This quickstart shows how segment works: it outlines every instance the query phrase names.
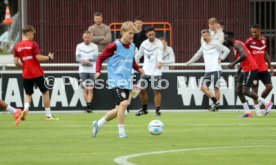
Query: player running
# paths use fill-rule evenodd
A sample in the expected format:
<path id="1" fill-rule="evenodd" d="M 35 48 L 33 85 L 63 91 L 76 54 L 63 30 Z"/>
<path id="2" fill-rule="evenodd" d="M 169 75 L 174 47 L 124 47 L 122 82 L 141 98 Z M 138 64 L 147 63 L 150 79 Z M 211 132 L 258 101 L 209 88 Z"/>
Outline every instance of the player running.
<path id="1" fill-rule="evenodd" d="M 271 76 L 273 75 L 274 71 L 274 70 L 271 64 L 267 49 L 267 42 L 266 38 L 261 35 L 261 29 L 259 25 L 253 25 L 251 28 L 251 37 L 250 37 L 246 40 L 245 44 L 250 51 L 258 66 L 258 71 L 256 76 L 257 84 L 253 84 L 252 89 L 253 93 L 258 93 L 259 80 L 261 80 L 264 85 L 265 85 L 265 89 L 262 93 L 261 96 L 262 98 L 266 98 L 272 89 L 273 88 L 271 80 Z M 254 100 L 254 105 L 256 112 L 257 116 L 262 116 L 260 109 L 261 102 L 259 102 L 256 100 Z M 269 111 L 268 111 L 264 114 L 267 115 Z M 269 74 L 268 68 L 270 69 L 270 73 Z"/>
<path id="2" fill-rule="evenodd" d="M 230 51 L 229 49 L 217 41 L 213 39 L 212 38 L 209 29 L 205 29 L 201 31 L 201 37 L 203 41 L 200 48 L 194 56 L 187 62 L 187 66 L 195 62 L 203 56 L 204 60 L 205 68 L 205 74 L 203 78 L 202 83 L 200 88 L 203 93 L 209 98 L 213 101 L 213 103 L 210 108 L 209 110 L 212 111 L 218 111 L 220 104 L 220 91 L 219 86 L 220 86 L 219 82 L 221 74 L 222 69 L 220 64 L 222 59 L 223 61 L 228 55 Z M 215 96 L 213 94 L 209 89 L 209 85 L 210 86 L 213 81 L 214 86 Z"/>
<path id="3" fill-rule="evenodd" d="M 238 80 L 238 82 L 236 87 L 236 91 L 242 103 L 245 113 L 241 116 L 244 117 L 252 117 L 252 113 L 250 112 L 248 104 L 246 99 L 245 96 L 247 96 L 265 105 L 265 114 L 269 113 L 273 105 L 274 104 L 270 101 L 266 100 L 250 90 L 251 86 L 252 87 L 253 83 L 256 83 L 256 79 L 255 79 L 258 72 L 258 66 L 255 61 L 249 50 L 247 48 L 243 42 L 234 39 L 234 35 L 232 32 L 229 32 L 225 33 L 225 43 L 230 47 L 232 47 L 235 54 L 236 60 L 233 62 L 229 64 L 229 68 L 233 68 L 237 63 L 240 63 L 240 67 L 237 74 L 239 75 Z"/>
<path id="4" fill-rule="evenodd" d="M 132 88 L 132 78 L 131 80 L 132 72 L 132 68 L 141 73 L 142 74 L 144 73 L 143 69 L 140 69 L 134 59 L 135 45 L 131 42 L 133 38 L 134 34 L 136 30 L 134 24 L 131 22 L 124 22 L 121 27 L 122 38 L 113 42 L 109 44 L 98 58 L 96 62 L 96 72 L 95 76 L 96 80 L 100 75 L 101 67 L 102 62 L 107 59 L 108 84 L 109 89 L 111 89 L 114 94 L 114 97 L 116 104 L 115 108 L 110 111 L 103 117 L 98 121 L 93 121 L 92 128 L 92 136 L 95 137 L 100 129 L 106 122 L 111 120 L 117 117 L 118 122 L 119 138 L 126 138 L 129 136 L 125 132 L 125 127 L 124 123 L 125 119 L 125 112 L 127 108 L 128 103 L 129 93 Z"/>
<path id="5" fill-rule="evenodd" d="M 47 55 L 49 56 L 41 55 L 39 47 L 37 43 L 33 39 L 36 32 L 35 27 L 28 25 L 22 29 L 23 36 L 21 41 L 16 44 L 14 50 L 14 64 L 18 67 L 22 68 L 23 86 L 26 94 L 24 107 L 23 114 L 20 120 L 25 120 L 26 116 L 29 111 L 30 104 L 33 92 L 34 92 L 33 87 L 34 89 L 35 84 L 40 90 L 43 95 L 43 98 L 46 115 L 46 120 L 58 120 L 58 118 L 54 118 L 51 112 L 50 107 L 50 100 L 48 88 L 46 86 L 46 82 L 44 76 L 44 72 L 40 65 L 40 61 L 46 61 L 53 60 L 54 56 L 52 52 Z"/>

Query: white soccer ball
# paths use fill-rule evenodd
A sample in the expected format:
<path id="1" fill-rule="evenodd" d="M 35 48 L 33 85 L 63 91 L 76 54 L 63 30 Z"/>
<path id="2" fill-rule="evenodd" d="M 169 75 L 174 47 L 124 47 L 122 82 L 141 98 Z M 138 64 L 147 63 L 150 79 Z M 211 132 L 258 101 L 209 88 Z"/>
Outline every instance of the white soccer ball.
<path id="1" fill-rule="evenodd" d="M 163 132 L 164 126 L 164 124 L 159 120 L 152 120 L 148 125 L 148 129 L 151 134 L 154 135 L 159 135 Z"/>

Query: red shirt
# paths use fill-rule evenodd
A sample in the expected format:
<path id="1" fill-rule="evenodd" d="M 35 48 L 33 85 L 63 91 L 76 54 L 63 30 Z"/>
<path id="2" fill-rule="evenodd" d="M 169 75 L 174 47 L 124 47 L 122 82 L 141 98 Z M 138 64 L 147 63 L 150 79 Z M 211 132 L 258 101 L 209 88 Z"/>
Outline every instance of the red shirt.
<path id="1" fill-rule="evenodd" d="M 251 37 L 246 40 L 245 44 L 250 51 L 258 66 L 258 71 L 261 72 L 265 71 L 269 68 L 268 67 L 266 63 L 265 56 L 267 49 L 267 41 L 265 37 L 260 37 L 260 39 L 255 39 Z"/>
<path id="2" fill-rule="evenodd" d="M 40 50 L 38 45 L 35 41 L 27 40 L 23 40 L 25 41 L 21 41 L 15 45 L 14 52 L 14 57 L 16 57 L 20 58 L 21 61 L 23 66 L 22 67 L 22 77 L 27 79 L 36 78 L 41 76 L 44 74 L 43 70 L 40 65 L 40 63 L 35 57 L 35 56 L 40 54 Z"/>
<path id="3" fill-rule="evenodd" d="M 242 41 L 236 40 L 235 39 L 235 43 L 240 43 L 242 46 L 246 54 L 246 58 L 242 61 L 241 60 L 240 64 L 242 68 L 242 72 L 247 72 L 255 70 L 259 69 L 258 68 L 258 67 L 253 57 L 248 49 Z M 238 59 L 240 57 L 240 53 L 234 48 L 235 57 Z"/>
<path id="4" fill-rule="evenodd" d="M 100 72 L 101 70 L 101 66 L 102 62 L 106 60 L 107 58 L 113 56 L 117 48 L 116 44 L 113 42 L 108 45 L 107 46 L 97 59 L 96 64 L 96 72 Z M 139 67 L 134 59 L 133 60 L 133 69 L 135 69 L 138 73 L 139 71 Z M 130 46 L 130 44 L 123 44 L 124 47 L 128 49 Z"/>

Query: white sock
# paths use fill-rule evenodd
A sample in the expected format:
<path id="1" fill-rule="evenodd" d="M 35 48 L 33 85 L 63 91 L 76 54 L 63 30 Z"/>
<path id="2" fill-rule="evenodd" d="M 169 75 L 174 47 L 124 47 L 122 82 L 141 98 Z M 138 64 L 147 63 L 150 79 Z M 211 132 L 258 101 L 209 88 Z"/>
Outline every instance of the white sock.
<path id="1" fill-rule="evenodd" d="M 53 117 L 51 113 L 50 107 L 46 108 L 45 107 L 46 116 L 52 118 Z"/>
<path id="2" fill-rule="evenodd" d="M 108 121 L 104 118 L 106 117 L 102 117 L 98 122 L 98 126 L 101 127 Z"/>
<path id="3" fill-rule="evenodd" d="M 269 103 L 269 101 L 264 99 L 265 98 L 260 97 L 259 96 L 258 101 L 265 105 Z"/>
<path id="4" fill-rule="evenodd" d="M 119 135 L 120 134 L 124 134 L 125 132 L 125 125 L 123 124 L 118 124 Z"/>
<path id="5" fill-rule="evenodd" d="M 243 103 L 242 103 L 245 113 L 250 112 L 250 110 L 247 102 Z"/>
<path id="6" fill-rule="evenodd" d="M 259 114 L 261 112 L 260 109 L 260 105 L 259 104 L 255 104 L 254 107 L 257 114 Z"/>
<path id="7" fill-rule="evenodd" d="M 27 110 L 28 112 L 30 105 L 30 103 L 26 102 L 24 104 L 24 110 Z"/>
<path id="8" fill-rule="evenodd" d="M 8 105 L 6 109 L 8 111 L 12 113 L 12 114 L 16 113 L 16 109 L 9 105 Z"/>

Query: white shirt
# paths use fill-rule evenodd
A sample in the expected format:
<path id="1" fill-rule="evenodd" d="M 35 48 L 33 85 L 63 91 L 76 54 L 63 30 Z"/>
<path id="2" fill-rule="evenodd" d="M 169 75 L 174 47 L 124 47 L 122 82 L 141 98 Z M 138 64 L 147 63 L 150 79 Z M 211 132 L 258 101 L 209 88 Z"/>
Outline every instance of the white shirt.
<path id="1" fill-rule="evenodd" d="M 208 44 L 204 41 L 202 44 L 200 48 L 197 52 L 192 58 L 189 62 L 187 62 L 188 65 L 197 61 L 202 55 L 204 59 L 205 68 L 205 72 L 211 72 L 220 71 L 222 70 L 221 66 L 219 62 L 219 59 L 223 60 L 227 57 L 230 52 L 230 50 L 226 47 L 218 42 L 218 41 L 213 40 Z M 220 53 L 223 52 L 222 54 Z"/>
<path id="2" fill-rule="evenodd" d="M 150 42 L 149 39 L 143 41 L 141 45 L 137 56 L 136 57 L 136 61 L 139 61 L 142 56 L 144 56 L 144 63 L 143 68 L 146 75 L 153 76 L 158 76 L 162 75 L 161 69 L 159 69 L 157 68 L 157 64 L 158 62 L 162 62 L 163 50 L 163 45 L 161 41 L 159 39 L 155 38 L 154 42 Z"/>
<path id="3" fill-rule="evenodd" d="M 76 61 L 80 63 L 79 66 L 79 72 L 82 73 L 95 73 L 96 67 L 96 60 L 98 56 L 99 52 L 98 51 L 98 46 L 95 44 L 91 42 L 87 45 L 83 42 L 81 43 L 79 43 L 76 48 Z M 84 65 L 82 64 L 82 60 L 85 60 L 83 59 L 88 59 L 90 61 L 89 65 Z"/>
<path id="4" fill-rule="evenodd" d="M 175 63 L 175 56 L 172 48 L 168 46 L 167 45 L 166 49 L 163 50 L 163 54 L 161 63 L 164 64 L 170 64 Z M 162 66 L 161 70 L 164 71 L 165 71 L 169 70 L 169 66 Z"/>

